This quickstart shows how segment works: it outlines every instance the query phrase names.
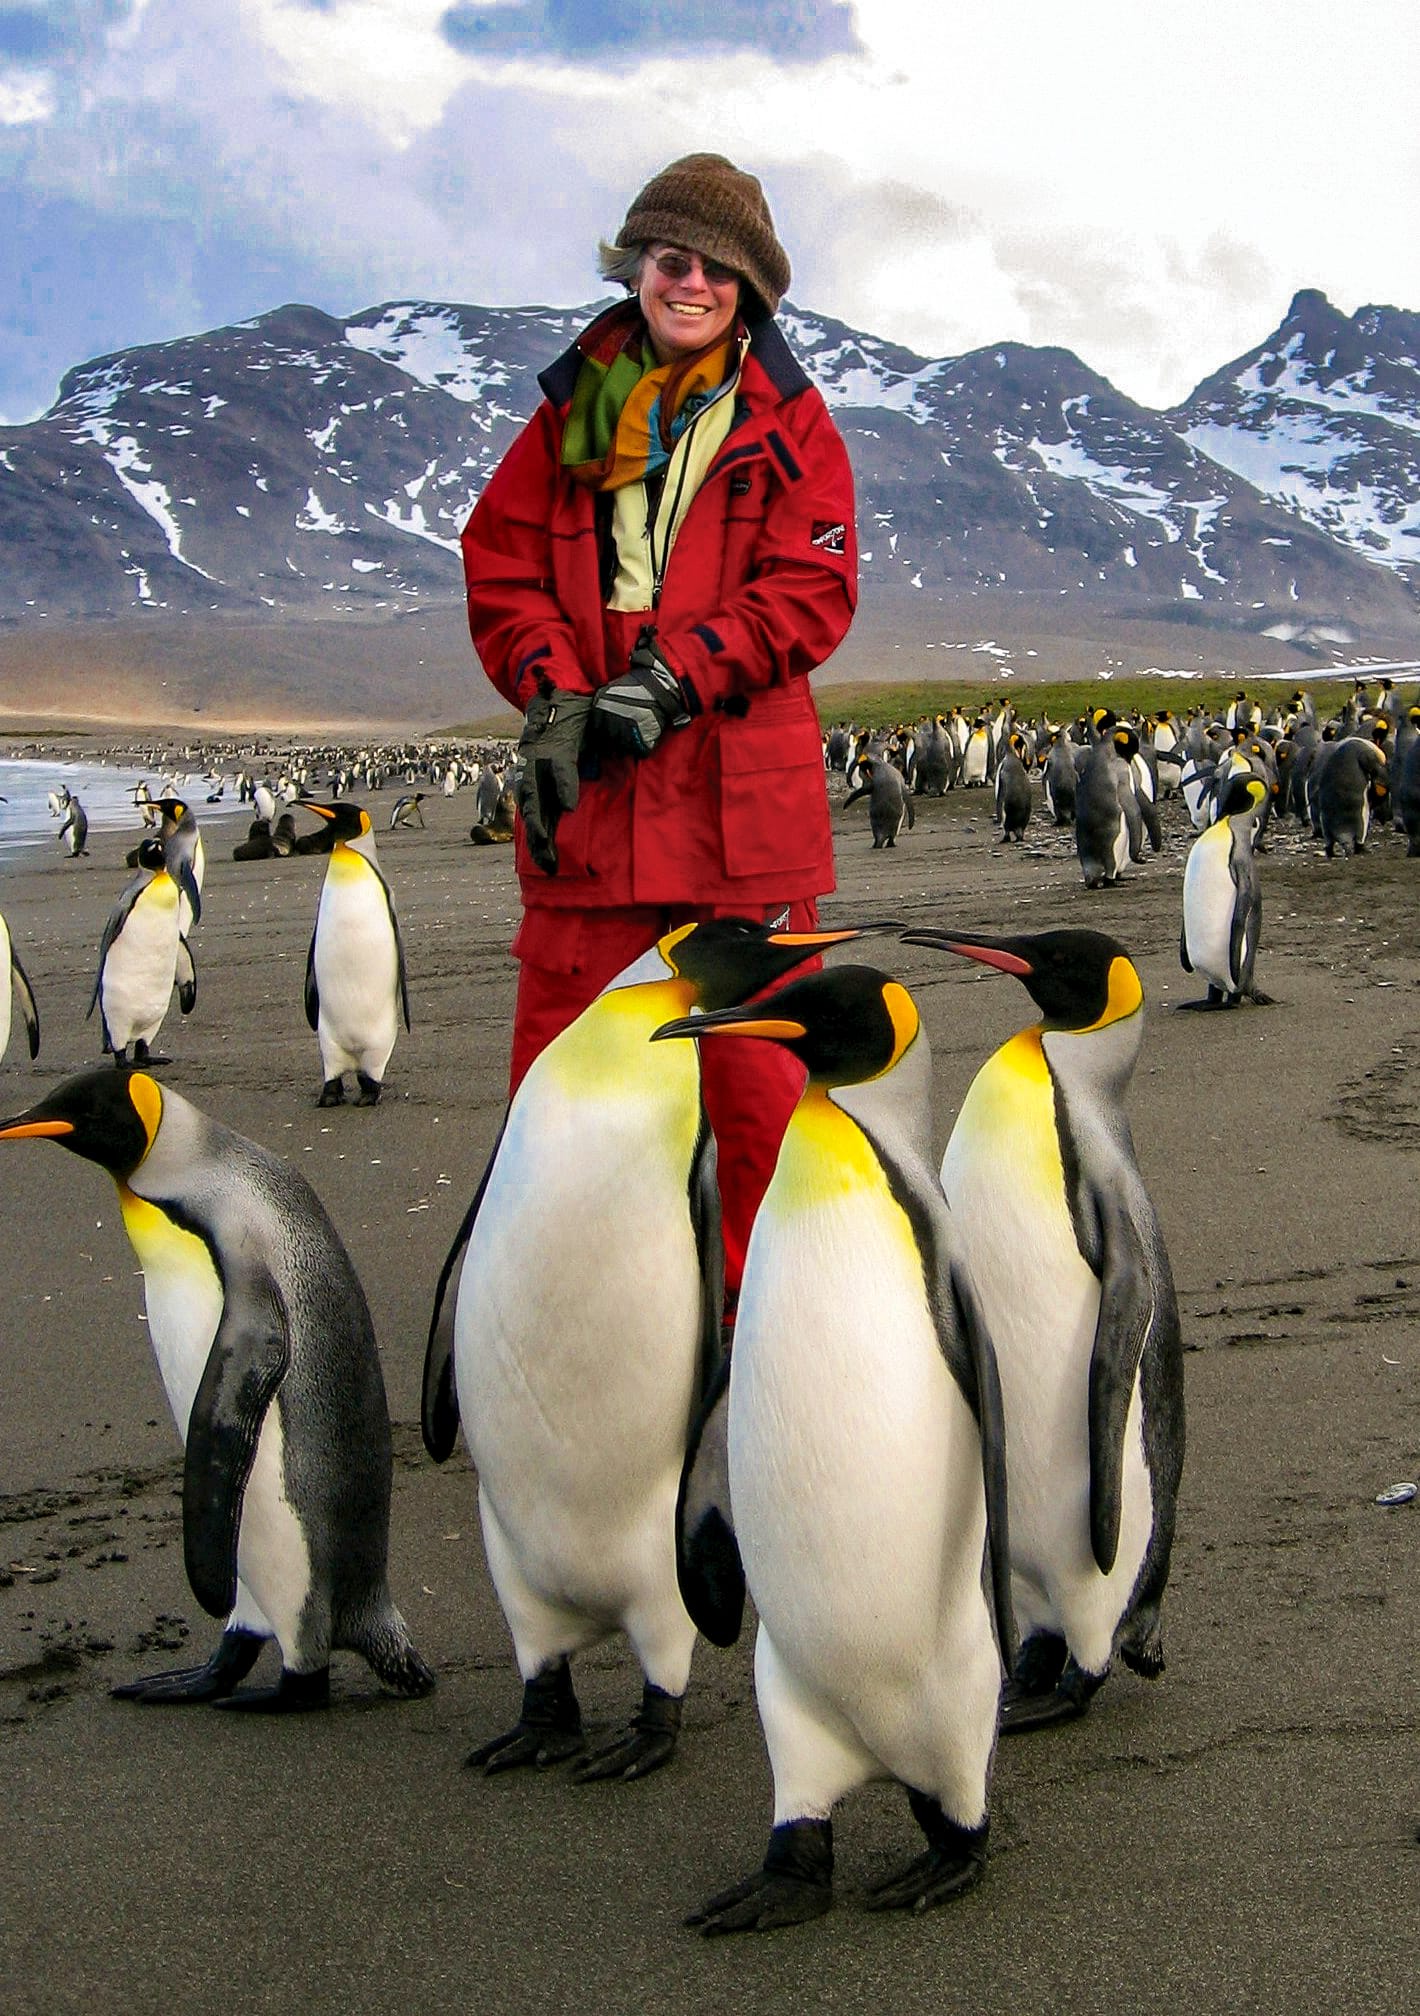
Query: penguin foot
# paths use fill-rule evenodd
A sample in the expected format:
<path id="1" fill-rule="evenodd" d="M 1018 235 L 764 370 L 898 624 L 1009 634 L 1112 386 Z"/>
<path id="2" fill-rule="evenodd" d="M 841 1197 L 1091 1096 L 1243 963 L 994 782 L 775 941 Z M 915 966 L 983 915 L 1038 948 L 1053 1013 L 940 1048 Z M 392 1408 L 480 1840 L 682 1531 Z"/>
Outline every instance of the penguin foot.
<path id="1" fill-rule="evenodd" d="M 319 1108 L 335 1107 L 344 1103 L 344 1089 L 341 1077 L 337 1076 L 324 1082 L 317 1103 Z"/>
<path id="2" fill-rule="evenodd" d="M 919 1913 L 966 1892 L 980 1880 L 986 1865 L 988 1823 L 970 1830 L 950 1821 L 936 1799 L 909 1789 L 909 1803 L 930 1844 L 926 1852 L 870 1888 L 864 1901 L 867 1909 L 875 1911 L 907 1908 Z"/>
<path id="3" fill-rule="evenodd" d="M 329 1667 L 307 1673 L 298 1673 L 283 1667 L 277 1686 L 227 1694 L 213 1704 L 223 1709 L 241 1712 L 272 1714 L 297 1713 L 326 1708 L 329 1704 Z"/>
<path id="4" fill-rule="evenodd" d="M 579 1753 L 584 1746 L 580 1708 L 575 1695 L 568 1663 L 565 1657 L 525 1683 L 522 1710 L 516 1727 L 480 1746 L 465 1758 L 466 1767 L 482 1769 L 486 1777 L 528 1765 L 542 1770 Z"/>
<path id="5" fill-rule="evenodd" d="M 1091 1675 L 1070 1658 L 1056 1684 L 1047 1691 L 1027 1692 L 1014 1678 L 1003 1688 L 1000 1727 L 1003 1734 L 1022 1733 L 1080 1717 L 1084 1714 L 1091 1698 L 1108 1677 L 1107 1672 Z"/>
<path id="6" fill-rule="evenodd" d="M 381 1083 L 362 1072 L 357 1072 L 357 1078 L 359 1089 L 355 1104 L 362 1107 L 374 1106 L 379 1103 L 382 1089 Z"/>
<path id="7" fill-rule="evenodd" d="M 642 1705 L 629 1730 L 606 1747 L 590 1753 L 571 1769 L 572 1781 L 579 1784 L 614 1779 L 629 1781 L 642 1778 L 665 1765 L 674 1755 L 684 1702 L 647 1681 L 644 1686 Z"/>
<path id="8" fill-rule="evenodd" d="M 238 1629 L 225 1631 L 210 1659 L 203 1666 L 158 1673 L 111 1687 L 111 1697 L 151 1705 L 180 1705 L 215 1702 L 232 1692 L 255 1664 L 266 1641 L 261 1635 Z"/>
<path id="9" fill-rule="evenodd" d="M 768 1931 L 812 1920 L 832 1908 L 832 1821 L 800 1820 L 774 1826 L 762 1868 L 732 1888 L 714 1897 L 683 1921 L 707 1937 L 747 1931 Z"/>

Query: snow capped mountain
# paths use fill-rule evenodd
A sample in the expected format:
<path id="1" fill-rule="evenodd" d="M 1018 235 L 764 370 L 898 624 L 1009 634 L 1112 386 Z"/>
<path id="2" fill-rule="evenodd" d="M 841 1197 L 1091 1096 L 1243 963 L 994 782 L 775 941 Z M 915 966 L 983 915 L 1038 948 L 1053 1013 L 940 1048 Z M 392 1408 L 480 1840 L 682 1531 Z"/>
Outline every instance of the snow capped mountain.
<path id="1" fill-rule="evenodd" d="M 865 610 L 907 595 L 946 606 L 1048 598 L 1112 615 L 1145 612 L 1279 634 L 1420 631 L 1420 317 L 1376 307 L 1347 320 L 1315 293 L 1300 293 L 1274 336 L 1209 379 L 1173 414 L 1139 408 L 1068 351 L 1006 344 L 936 361 L 787 304 L 780 317 L 788 341 L 837 414 L 857 477 Z M 538 395 L 535 378 L 594 312 L 396 301 L 341 319 L 295 305 L 222 330 L 103 358 L 68 373 L 52 411 L 26 426 L 0 429 L 0 622 L 204 612 L 340 617 L 459 603 L 458 534 L 472 504 Z"/>
<path id="2" fill-rule="evenodd" d="M 1420 315 L 1371 306 L 1346 319 L 1316 290 L 1298 292 L 1280 329 L 1257 349 L 1204 382 L 1168 420 L 1190 445 L 1290 511 L 1374 562 L 1420 579 Z"/>

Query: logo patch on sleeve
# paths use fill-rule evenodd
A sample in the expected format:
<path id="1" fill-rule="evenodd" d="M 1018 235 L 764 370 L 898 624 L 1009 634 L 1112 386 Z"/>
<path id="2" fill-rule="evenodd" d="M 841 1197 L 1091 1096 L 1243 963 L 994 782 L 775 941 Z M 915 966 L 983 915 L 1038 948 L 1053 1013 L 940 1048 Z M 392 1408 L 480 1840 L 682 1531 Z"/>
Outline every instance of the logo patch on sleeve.
<path id="1" fill-rule="evenodd" d="M 831 522 L 815 521 L 812 526 L 811 541 L 813 547 L 841 556 L 846 552 L 846 525 L 843 521 Z"/>

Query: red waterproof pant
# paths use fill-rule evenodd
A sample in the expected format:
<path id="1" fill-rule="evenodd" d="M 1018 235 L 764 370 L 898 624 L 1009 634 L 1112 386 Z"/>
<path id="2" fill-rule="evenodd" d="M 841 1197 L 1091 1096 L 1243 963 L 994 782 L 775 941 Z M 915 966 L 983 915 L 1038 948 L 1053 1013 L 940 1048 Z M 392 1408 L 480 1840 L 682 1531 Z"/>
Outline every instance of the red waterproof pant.
<path id="1" fill-rule="evenodd" d="M 510 948 L 520 962 L 510 1073 L 510 1098 L 540 1051 L 577 1017 L 606 984 L 669 931 L 688 922 L 745 913 L 728 906 L 591 910 L 529 908 Z M 739 1289 L 751 1224 L 771 1178 L 787 1122 L 804 1088 L 806 1072 L 798 1060 L 776 1043 L 726 1037 L 701 1046 L 702 1081 L 707 1114 L 715 1136 L 722 1207 L 727 1301 L 731 1310 Z M 788 930 L 816 929 L 817 907 L 811 899 L 788 905 Z M 766 908 L 764 917 L 781 914 L 783 905 Z M 802 974 L 816 969 L 815 960 L 795 970 Z"/>

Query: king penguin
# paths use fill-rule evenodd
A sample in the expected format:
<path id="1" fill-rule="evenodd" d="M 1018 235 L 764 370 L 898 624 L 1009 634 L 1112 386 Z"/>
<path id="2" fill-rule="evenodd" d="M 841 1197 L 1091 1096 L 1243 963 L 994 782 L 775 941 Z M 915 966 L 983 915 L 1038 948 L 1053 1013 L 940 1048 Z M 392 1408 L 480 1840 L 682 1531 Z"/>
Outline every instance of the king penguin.
<path id="1" fill-rule="evenodd" d="M 14 1001 L 18 999 L 26 1029 L 31 1060 L 37 1056 L 40 1042 L 39 1016 L 32 988 L 24 967 L 15 949 L 5 918 L 0 914 L 0 1061 L 7 1052 L 11 1033 Z"/>
<path id="2" fill-rule="evenodd" d="M 180 890 L 167 869 L 164 841 L 150 836 L 137 849 L 138 871 L 112 908 L 103 933 L 96 977 L 87 1015 L 99 1006 L 105 1053 L 112 1052 L 117 1066 L 129 1062 L 129 1045 L 133 1047 L 132 1063 L 150 1062 L 150 1046 L 166 1015 L 173 989 L 177 985 L 182 1013 L 190 1013 L 196 999 L 196 973 L 188 943 L 180 928 Z"/>
<path id="3" fill-rule="evenodd" d="M 1270 998 L 1256 989 L 1253 978 L 1262 917 L 1261 882 L 1253 843 L 1268 800 L 1268 788 L 1263 778 L 1246 772 L 1229 780 L 1217 819 L 1192 843 L 1184 873 L 1180 960 L 1185 971 L 1200 973 L 1208 984 L 1207 998 L 1179 1004 L 1187 1008 L 1235 1007 L 1246 999 L 1269 1006 Z"/>
<path id="4" fill-rule="evenodd" d="M 577 1779 L 640 1778 L 668 1761 L 674 1750 L 696 1633 L 677 1586 L 675 1531 L 676 1500 L 692 1419 L 719 1370 L 722 1266 L 714 1146 L 702 1108 L 698 1059 L 692 1047 L 650 1044 L 656 1027 L 700 1003 L 718 1007 L 768 985 L 852 931 L 792 934 L 741 920 L 720 920 L 676 928 L 626 969 L 537 1057 L 518 1086 L 490 1161 L 440 1278 L 426 1358 L 423 1413 L 425 1445 L 437 1462 L 450 1455 L 459 1424 L 478 1473 L 480 1511 L 489 1569 L 512 1635 L 524 1692 L 518 1724 L 474 1750 L 466 1761 L 491 1773 L 568 1758 L 585 1747 L 569 1660 L 619 1630 L 629 1638 L 645 1677 L 641 1707 L 629 1730 L 578 1763 Z"/>
<path id="5" fill-rule="evenodd" d="M 306 967 L 305 1006 L 308 1023 L 318 1036 L 324 1078 L 318 1104 L 326 1108 L 344 1103 L 343 1073 L 354 1070 L 359 1086 L 356 1105 L 375 1105 L 380 1098 L 384 1073 L 396 1039 L 400 1011 L 407 1031 L 410 1025 L 405 959 L 392 896 L 378 863 L 369 813 L 350 800 L 331 805 L 302 799 L 302 807 L 325 821 L 330 853 Z"/>
<path id="6" fill-rule="evenodd" d="M 832 1904 L 832 1808 L 847 1792 L 873 1779 L 898 1781 L 927 1840 L 926 1851 L 869 1891 L 869 1908 L 926 1908 L 970 1888 L 983 1871 L 1002 1664 L 1011 1644 L 1002 1403 L 992 1346 L 927 1149 L 931 1059 L 915 1005 L 896 980 L 853 965 L 790 983 L 767 1002 L 668 1023 L 658 1037 L 751 1037 L 781 1043 L 806 1065 L 809 1076 L 749 1240 L 728 1392 L 728 1499 L 718 1518 L 733 1530 L 759 1619 L 754 1684 L 774 1779 L 774 1822 L 762 1868 L 691 1916 L 706 1934 L 769 1929 L 817 1916 Z M 844 1275 L 873 1292 L 844 1295 Z"/>
<path id="7" fill-rule="evenodd" d="M 905 932 L 902 940 L 952 951 L 1020 978 L 1043 1013 L 1041 1022 L 1009 1039 L 978 1072 L 961 1108 L 942 1163 L 942 1184 L 995 1343 L 1004 1398 L 1015 1619 L 1022 1646 L 1003 1709 L 1003 1728 L 1022 1729 L 1079 1714 L 1107 1676 L 1115 1649 L 1133 1669 L 1151 1678 L 1164 1667 L 1159 1612 L 1168 1574 L 1185 1437 L 1182 1349 L 1176 1298 L 1162 1233 L 1141 1177 L 1122 1101 L 1143 1037 L 1143 992 L 1135 966 L 1117 941 L 1093 931 L 1059 930 L 1004 938 L 926 931 Z"/>
<path id="8" fill-rule="evenodd" d="M 185 939 L 201 918 L 201 889 L 205 874 L 205 852 L 196 817 L 189 802 L 184 798 L 166 796 L 155 802 L 160 815 L 160 837 L 163 842 L 166 866 L 179 892 L 179 930 Z"/>
<path id="9" fill-rule="evenodd" d="M 149 1703 L 214 1702 L 279 1711 L 320 1706 L 328 1699 L 331 1649 L 358 1650 L 388 1687 L 407 1695 L 425 1694 L 434 1684 L 388 1591 L 387 1550 L 392 1461 L 388 1411 L 370 1313 L 349 1257 L 313 1191 L 288 1163 L 212 1119 L 140 1070 L 99 1070 L 65 1081 L 38 1104 L 0 1126 L 0 1141 L 48 1137 L 107 1170 L 117 1185 L 126 1230 L 142 1267 L 150 1335 L 173 1416 L 184 1443 L 183 1532 L 187 1579 L 204 1610 L 227 1621 L 217 1649 L 203 1667 L 145 1677 L 114 1690 L 122 1697 Z M 280 1646 L 282 1672 L 275 1688 L 234 1693 L 272 1637 Z"/>

